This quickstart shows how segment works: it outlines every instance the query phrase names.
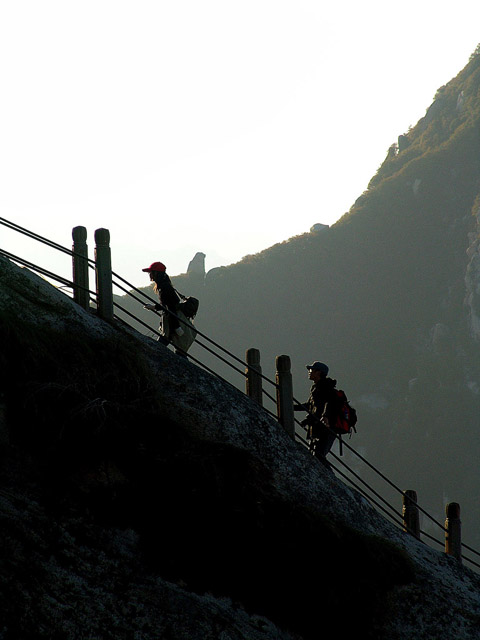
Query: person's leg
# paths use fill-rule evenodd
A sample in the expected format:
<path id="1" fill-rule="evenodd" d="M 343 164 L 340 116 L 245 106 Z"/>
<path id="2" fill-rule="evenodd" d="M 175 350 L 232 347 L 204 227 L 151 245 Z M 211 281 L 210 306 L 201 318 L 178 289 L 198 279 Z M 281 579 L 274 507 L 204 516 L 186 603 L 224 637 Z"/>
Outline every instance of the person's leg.
<path id="1" fill-rule="evenodd" d="M 336 438 L 335 434 L 327 428 L 324 428 L 319 435 L 321 436 L 315 441 L 314 450 L 314 455 L 328 468 L 330 468 L 330 464 L 327 460 L 326 457 L 330 450 Z"/>

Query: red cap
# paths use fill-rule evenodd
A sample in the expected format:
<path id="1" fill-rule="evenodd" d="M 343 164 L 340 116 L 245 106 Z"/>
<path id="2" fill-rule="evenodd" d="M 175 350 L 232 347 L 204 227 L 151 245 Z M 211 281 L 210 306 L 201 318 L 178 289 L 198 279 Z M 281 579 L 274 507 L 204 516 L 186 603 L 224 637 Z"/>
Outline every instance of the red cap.
<path id="1" fill-rule="evenodd" d="M 141 270 L 144 272 L 152 272 L 150 271 L 164 272 L 166 271 L 166 267 L 163 263 L 159 262 L 154 262 L 148 267 Z"/>

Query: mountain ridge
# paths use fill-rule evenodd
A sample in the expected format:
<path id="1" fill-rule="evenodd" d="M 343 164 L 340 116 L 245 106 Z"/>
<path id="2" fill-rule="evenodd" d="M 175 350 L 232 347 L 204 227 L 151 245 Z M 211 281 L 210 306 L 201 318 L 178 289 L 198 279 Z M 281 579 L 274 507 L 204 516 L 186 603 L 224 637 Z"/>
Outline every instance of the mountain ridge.
<path id="1" fill-rule="evenodd" d="M 477 53 L 454 79 L 441 88 L 422 120 L 401 136 L 351 210 L 329 229 L 297 236 L 232 265 L 207 273 L 205 280 L 186 274 L 172 279 L 182 293 L 197 295 L 201 301 L 196 323 L 200 330 L 241 357 L 250 346 L 260 349 L 263 370 L 273 379 L 275 356 L 282 354 L 291 356 L 295 395 L 301 399 L 309 392 L 304 365 L 316 359 L 325 360 L 360 414 L 355 443 L 399 485 L 417 489 L 420 502 L 441 519 L 446 495 L 462 504 L 465 536 L 475 548 L 480 546 L 480 521 L 477 511 L 478 479 L 475 460 L 480 454 L 476 436 L 480 406 L 479 325 L 480 312 L 479 205 L 480 183 L 480 57 Z M 216 361 L 195 344 L 190 351 L 210 365 Z M 239 377 L 220 365 L 221 374 L 235 385 L 243 384 Z"/>

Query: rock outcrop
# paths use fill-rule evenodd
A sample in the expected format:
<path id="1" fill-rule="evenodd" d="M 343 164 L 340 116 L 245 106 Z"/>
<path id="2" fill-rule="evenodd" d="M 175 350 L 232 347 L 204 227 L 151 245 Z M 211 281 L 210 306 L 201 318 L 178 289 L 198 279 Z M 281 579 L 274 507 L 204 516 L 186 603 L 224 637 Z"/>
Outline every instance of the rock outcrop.
<path id="1" fill-rule="evenodd" d="M 187 274 L 193 274 L 199 276 L 205 276 L 205 260 L 206 254 L 202 252 L 197 252 L 194 257 L 190 262 L 187 269 Z"/>
<path id="2" fill-rule="evenodd" d="M 37 276 L 0 257 L 1 376 L 4 413 L 0 473 L 0 547 L 3 553 L 0 580 L 2 638 L 133 638 L 287 640 L 318 637 L 321 617 L 333 620 L 340 638 L 361 632 L 364 637 L 393 640 L 454 637 L 458 640 L 478 638 L 480 619 L 480 578 L 454 560 L 405 534 L 310 456 L 303 446 L 291 440 L 270 415 L 235 388 L 149 338 L 119 323 L 107 324 Z"/>

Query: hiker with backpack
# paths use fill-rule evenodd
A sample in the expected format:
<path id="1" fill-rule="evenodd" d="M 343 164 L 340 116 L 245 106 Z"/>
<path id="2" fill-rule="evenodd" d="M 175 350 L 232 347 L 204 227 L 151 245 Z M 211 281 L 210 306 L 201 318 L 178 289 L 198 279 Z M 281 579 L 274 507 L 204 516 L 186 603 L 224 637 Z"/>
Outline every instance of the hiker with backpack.
<path id="1" fill-rule="evenodd" d="M 182 305 L 179 294 L 174 288 L 169 277 L 166 272 L 166 266 L 160 262 L 154 262 L 148 267 L 141 270 L 148 273 L 153 284 L 153 288 L 159 299 L 159 303 L 143 305 L 145 309 L 153 311 L 162 311 L 162 321 L 160 329 L 162 336 L 159 340 L 167 345 L 171 342 L 176 348 L 176 353 L 184 355 L 193 342 L 197 333 L 188 318 L 194 316 L 188 316 L 183 312 Z"/>
<path id="2" fill-rule="evenodd" d="M 300 423 L 307 429 L 307 438 L 312 453 L 329 469 L 330 465 L 326 459 L 336 438 L 343 433 L 349 433 L 356 421 L 356 412 L 349 404 L 343 391 L 336 389 L 337 381 L 328 377 L 329 369 L 327 365 L 316 360 L 310 365 L 306 365 L 308 376 L 312 383 L 309 398 L 305 404 L 295 404 L 293 409 L 307 411 L 307 418 Z"/>

